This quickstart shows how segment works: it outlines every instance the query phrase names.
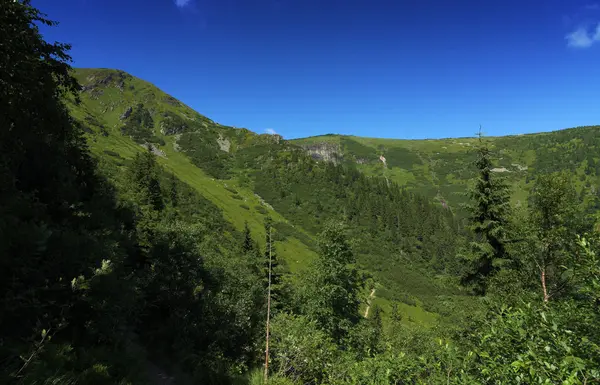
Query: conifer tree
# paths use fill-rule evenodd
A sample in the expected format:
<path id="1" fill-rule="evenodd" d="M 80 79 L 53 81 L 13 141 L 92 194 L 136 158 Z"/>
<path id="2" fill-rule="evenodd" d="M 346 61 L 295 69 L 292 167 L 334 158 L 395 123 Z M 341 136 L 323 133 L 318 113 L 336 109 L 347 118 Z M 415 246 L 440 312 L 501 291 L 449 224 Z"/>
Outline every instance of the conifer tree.
<path id="1" fill-rule="evenodd" d="M 358 323 L 361 318 L 358 310 L 360 302 L 359 296 L 361 290 L 364 286 L 364 279 L 360 275 L 355 264 L 356 260 L 345 234 L 343 225 L 335 222 L 329 222 L 320 236 L 320 253 L 306 278 L 304 295 L 302 306 L 306 315 L 315 321 L 335 339 L 339 340 L 347 335 L 352 326 Z"/>
<path id="2" fill-rule="evenodd" d="M 139 203 L 143 205 L 148 206 L 155 210 L 161 210 L 164 206 L 161 189 L 160 182 L 158 175 L 158 167 L 150 145 L 146 151 L 136 155 L 129 169 L 133 190 Z"/>
<path id="3" fill-rule="evenodd" d="M 489 280 L 507 260 L 506 243 L 506 232 L 510 209 L 510 188 L 497 173 L 492 172 L 493 167 L 490 149 L 483 139 L 480 129 L 478 136 L 479 140 L 475 165 L 477 169 L 477 176 L 474 180 L 474 184 L 467 193 L 471 202 L 465 206 L 469 213 L 469 228 L 473 234 L 466 257 L 468 264 L 468 269 L 462 280 L 464 284 L 473 286 L 476 293 L 485 294 Z"/>
<path id="4" fill-rule="evenodd" d="M 179 201 L 178 197 L 177 178 L 176 178 L 174 173 L 170 173 L 169 186 L 169 199 L 170 197 L 172 207 L 177 207 L 178 205 L 178 201 Z"/>
<path id="5" fill-rule="evenodd" d="M 243 235 L 244 238 L 242 246 L 242 252 L 246 254 L 250 252 L 254 249 L 254 243 L 251 237 L 250 229 L 249 228 L 247 220 L 245 223 Z"/>

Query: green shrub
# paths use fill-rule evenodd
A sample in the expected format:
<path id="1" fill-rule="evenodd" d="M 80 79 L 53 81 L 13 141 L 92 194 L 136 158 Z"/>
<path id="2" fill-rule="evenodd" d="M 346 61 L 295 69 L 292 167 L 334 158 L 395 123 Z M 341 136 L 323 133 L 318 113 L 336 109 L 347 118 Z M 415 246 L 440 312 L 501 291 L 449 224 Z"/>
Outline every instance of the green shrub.
<path id="1" fill-rule="evenodd" d="M 112 156 L 117 158 L 121 158 L 120 154 L 114 151 L 108 150 L 104 150 L 103 153 L 108 154 L 106 155 Z"/>
<path id="2" fill-rule="evenodd" d="M 227 186 L 225 186 L 225 189 L 234 194 L 238 194 L 238 191 L 235 189 L 231 187 Z"/>
<path id="3" fill-rule="evenodd" d="M 177 143 L 181 149 L 190 159 L 196 166 L 201 168 L 214 178 L 222 179 L 226 179 L 230 176 L 231 164 L 232 159 L 230 154 L 221 150 L 217 143 L 218 133 L 205 130 L 200 134 L 195 132 L 191 132 L 182 134 Z"/>
<path id="4" fill-rule="evenodd" d="M 281 313 L 272 320 L 271 349 L 273 362 L 271 366 L 274 374 L 304 383 L 320 383 L 330 365 L 336 360 L 337 348 L 329 336 L 319 329 L 314 321 L 309 321 L 305 316 L 297 316 Z"/>
<path id="5" fill-rule="evenodd" d="M 133 110 L 132 114 L 127 119 L 124 125 L 121 129 L 122 134 L 130 136 L 134 140 L 139 143 L 150 142 L 153 136 L 154 122 L 150 113 L 140 102 Z"/>

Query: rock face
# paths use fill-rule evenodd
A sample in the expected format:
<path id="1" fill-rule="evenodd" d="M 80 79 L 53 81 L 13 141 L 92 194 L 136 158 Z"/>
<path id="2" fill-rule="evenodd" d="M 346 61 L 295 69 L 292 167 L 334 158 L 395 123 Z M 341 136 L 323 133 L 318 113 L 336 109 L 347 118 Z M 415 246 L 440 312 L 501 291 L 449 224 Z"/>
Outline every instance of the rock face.
<path id="1" fill-rule="evenodd" d="M 123 92 L 125 85 L 125 81 L 132 77 L 128 74 L 122 71 L 109 71 L 111 72 L 100 71 L 98 74 L 91 75 L 86 78 L 88 84 L 82 86 L 81 90 L 85 92 L 86 91 L 94 90 L 100 87 L 114 86 Z"/>
<path id="2" fill-rule="evenodd" d="M 342 159 L 341 149 L 339 144 L 331 143 L 318 143 L 301 146 L 316 160 L 321 160 L 338 164 Z"/>
<path id="3" fill-rule="evenodd" d="M 190 129 L 189 124 L 178 114 L 171 112 L 167 111 L 162 114 L 163 118 L 160 125 L 161 132 L 165 135 L 173 135 L 180 134 Z"/>
<path id="4" fill-rule="evenodd" d="M 231 143 L 230 142 L 227 138 L 223 138 L 220 134 L 219 137 L 217 140 L 217 142 L 221 150 L 225 152 L 229 152 L 230 150 Z"/>
<path id="5" fill-rule="evenodd" d="M 128 107 L 126 111 L 120 116 L 120 120 L 124 120 L 126 119 L 131 115 L 132 111 L 132 106 Z"/>
<path id="6" fill-rule="evenodd" d="M 145 143 L 147 144 L 141 144 L 139 145 L 149 150 L 155 155 L 161 157 L 166 158 L 166 154 L 161 150 L 155 146 L 149 143 Z"/>
<path id="7" fill-rule="evenodd" d="M 171 121 L 166 122 L 168 121 L 163 120 L 160 125 L 160 129 L 162 134 L 165 135 L 173 135 L 180 134 L 187 130 L 188 126 L 184 124 L 178 124 Z"/>
<path id="8" fill-rule="evenodd" d="M 379 158 L 380 160 L 383 164 L 384 168 L 387 168 L 387 163 L 386 159 L 382 154 Z"/>

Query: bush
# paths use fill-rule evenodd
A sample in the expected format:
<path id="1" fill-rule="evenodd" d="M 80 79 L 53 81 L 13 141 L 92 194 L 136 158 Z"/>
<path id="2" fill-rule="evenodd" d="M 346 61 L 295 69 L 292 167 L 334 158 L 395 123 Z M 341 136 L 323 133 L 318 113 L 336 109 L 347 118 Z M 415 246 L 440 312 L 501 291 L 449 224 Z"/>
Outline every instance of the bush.
<path id="1" fill-rule="evenodd" d="M 120 154 L 116 152 L 109 150 L 104 150 L 103 152 L 108 155 L 113 157 L 120 158 L 121 158 Z"/>
<path id="2" fill-rule="evenodd" d="M 147 141 L 151 141 L 153 137 L 154 122 L 150 113 L 144 106 L 144 105 L 140 103 L 134 108 L 132 113 L 126 121 L 124 125 L 121 129 L 122 134 L 130 136 L 135 141 L 139 143 L 143 143 Z"/>
<path id="3" fill-rule="evenodd" d="M 240 207 L 246 210 L 250 210 L 250 207 L 244 204 L 243 204 L 241 205 L 240 206 Z"/>
<path id="4" fill-rule="evenodd" d="M 263 206 L 257 205 L 253 207 L 255 208 L 254 209 L 261 214 L 266 215 L 268 214 L 268 212 Z"/>
<path id="5" fill-rule="evenodd" d="M 273 374 L 303 383 L 319 383 L 323 380 L 324 374 L 335 360 L 337 353 L 337 347 L 325 333 L 319 329 L 314 321 L 309 321 L 305 316 L 297 316 L 281 313 L 272 320 L 271 349 Z"/>
<path id="6" fill-rule="evenodd" d="M 238 191 L 235 189 L 231 187 L 227 186 L 225 186 L 225 189 L 234 194 L 238 194 Z"/>
<path id="7" fill-rule="evenodd" d="M 201 135 L 193 132 L 183 133 L 177 142 L 182 152 L 184 152 L 196 166 L 201 168 L 214 178 L 223 179 L 229 178 L 231 166 L 232 156 L 228 153 L 221 150 L 217 142 L 218 136 L 217 132 L 203 131 Z"/>
<path id="8" fill-rule="evenodd" d="M 152 136 L 148 141 L 152 143 L 155 143 L 160 145 L 161 146 L 165 146 L 166 142 L 161 138 L 156 136 Z"/>

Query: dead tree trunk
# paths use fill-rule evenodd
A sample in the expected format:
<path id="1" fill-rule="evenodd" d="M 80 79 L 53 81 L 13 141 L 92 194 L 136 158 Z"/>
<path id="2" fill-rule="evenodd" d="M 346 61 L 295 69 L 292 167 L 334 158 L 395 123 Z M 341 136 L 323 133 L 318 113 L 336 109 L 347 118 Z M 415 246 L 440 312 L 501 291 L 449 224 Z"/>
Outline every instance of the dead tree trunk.
<path id="1" fill-rule="evenodd" d="M 271 292 L 271 278 L 272 260 L 271 247 L 272 243 L 271 234 L 271 227 L 269 227 L 269 259 L 268 282 L 267 307 L 266 330 L 266 342 L 265 359 L 264 382 L 266 385 L 268 382 L 268 375 L 269 353 L 269 338 L 270 316 Z"/>

